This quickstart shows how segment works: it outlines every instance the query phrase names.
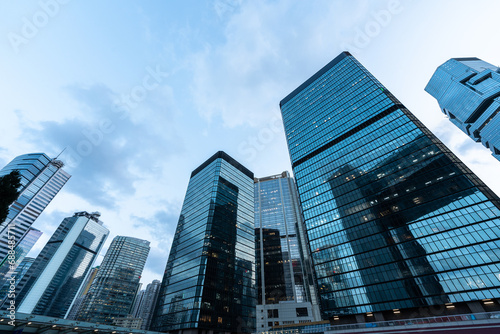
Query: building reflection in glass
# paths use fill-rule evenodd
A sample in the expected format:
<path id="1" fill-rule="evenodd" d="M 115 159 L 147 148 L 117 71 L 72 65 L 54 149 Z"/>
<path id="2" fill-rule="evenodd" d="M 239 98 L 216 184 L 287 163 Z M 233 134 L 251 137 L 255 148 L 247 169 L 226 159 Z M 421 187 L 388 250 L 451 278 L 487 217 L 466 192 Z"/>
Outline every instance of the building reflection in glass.
<path id="1" fill-rule="evenodd" d="M 281 106 L 288 143 L 314 264 L 324 317 L 442 304 L 449 302 L 465 302 L 500 297 L 500 280 L 494 273 L 500 272 L 500 209 L 500 199 L 478 178 L 349 53 L 344 52 L 284 99 Z"/>
<path id="2" fill-rule="evenodd" d="M 19 305 L 18 312 L 64 318 L 88 272 L 91 268 L 109 233 L 99 220 L 100 214 L 96 213 L 78 212 L 72 217 L 65 218 L 49 240 L 22 279 L 17 288 L 16 300 Z"/>
<path id="3" fill-rule="evenodd" d="M 192 172 L 166 268 L 152 324 L 152 330 L 182 333 L 202 332 L 211 330 L 219 332 L 236 333 L 252 333 L 255 329 L 255 286 L 253 194 L 253 173 L 240 164 L 224 152 L 219 151 Z"/>

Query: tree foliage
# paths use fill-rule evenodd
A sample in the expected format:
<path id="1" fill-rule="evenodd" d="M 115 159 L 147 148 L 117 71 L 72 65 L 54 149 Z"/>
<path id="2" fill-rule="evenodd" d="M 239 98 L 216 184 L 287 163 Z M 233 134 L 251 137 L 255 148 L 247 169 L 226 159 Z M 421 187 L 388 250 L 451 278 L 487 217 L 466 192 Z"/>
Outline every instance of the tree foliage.
<path id="1" fill-rule="evenodd" d="M 0 223 L 4 222 L 7 217 L 9 210 L 9 206 L 18 198 L 19 194 L 18 190 L 21 185 L 21 178 L 20 174 L 16 169 L 10 173 L 6 175 L 0 177 Z"/>

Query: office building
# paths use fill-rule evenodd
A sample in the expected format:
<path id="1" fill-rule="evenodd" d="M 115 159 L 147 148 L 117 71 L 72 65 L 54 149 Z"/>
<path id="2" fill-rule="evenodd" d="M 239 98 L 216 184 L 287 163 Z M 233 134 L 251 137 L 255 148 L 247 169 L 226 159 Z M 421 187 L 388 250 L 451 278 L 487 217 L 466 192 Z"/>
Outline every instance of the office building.
<path id="1" fill-rule="evenodd" d="M 13 272 L 18 265 L 22 262 L 24 258 L 29 252 L 33 246 L 38 240 L 43 233 L 40 230 L 30 227 L 23 236 L 16 244 L 14 250 L 13 258 L 5 257 L 0 264 L 0 275 L 1 279 L 0 282 L 3 282 L 5 276 L 9 277 L 11 272 Z"/>
<path id="2" fill-rule="evenodd" d="M 75 320 L 80 307 L 94 280 L 98 271 L 99 267 L 98 266 L 91 269 L 87 275 L 80 288 L 74 300 L 65 317 L 65 319 Z"/>
<path id="3" fill-rule="evenodd" d="M 99 213 L 76 212 L 72 217 L 65 218 L 56 230 L 20 282 L 16 299 L 18 307 L 18 312 L 64 318 L 88 272 L 91 268 L 107 237 L 109 232 L 102 224 Z"/>
<path id="4" fill-rule="evenodd" d="M 255 331 L 255 246 L 253 205 L 254 207 L 253 173 L 222 151 L 219 151 L 192 172 L 172 245 L 163 280 L 151 330 L 174 333 L 203 333 L 207 331 L 234 333 L 251 333 Z"/>
<path id="5" fill-rule="evenodd" d="M 33 263 L 35 258 L 28 257 L 24 257 L 22 261 L 17 265 L 12 275 L 15 278 L 13 286 L 18 286 L 21 280 L 24 276 Z M 6 280 L 10 277 L 10 273 L 3 285 L 0 289 L 0 306 L 7 299 L 9 290 L 11 283 Z"/>
<path id="6" fill-rule="evenodd" d="M 126 318 L 132 310 L 133 303 L 140 286 L 139 282 L 150 250 L 149 241 L 131 237 L 123 236 L 116 236 L 113 240 L 85 297 L 80 307 L 76 317 L 77 320 L 97 323 L 102 324 L 113 324 L 114 319 L 122 318 Z"/>
<path id="7" fill-rule="evenodd" d="M 22 238 L 16 245 L 14 249 L 14 254 L 12 255 L 12 259 L 6 256 L 0 265 L 0 286 L 4 286 L 6 288 L 0 288 L 0 306 L 7 296 L 7 288 L 10 284 L 7 280 L 11 277 L 12 273 L 15 278 L 16 276 L 16 281 L 19 282 L 19 278 L 17 268 L 23 261 L 25 257 L 42 234 L 42 232 L 34 228 L 30 227 L 26 232 Z M 22 272 L 26 267 L 26 262 L 21 270 Z"/>
<path id="8" fill-rule="evenodd" d="M 436 98 L 443 113 L 448 116 L 450 121 L 476 142 L 481 142 L 483 146 L 490 149 L 496 159 L 500 160 L 500 68 L 477 58 L 471 57 L 469 58 L 453 58 L 438 67 L 425 89 L 431 95 Z"/>
<path id="9" fill-rule="evenodd" d="M 140 313 L 140 309 L 141 303 L 145 293 L 145 289 L 141 289 L 143 284 L 141 283 L 140 283 L 137 294 L 136 294 L 132 308 L 132 311 L 130 312 L 130 316 L 134 318 L 137 318 Z"/>
<path id="10" fill-rule="evenodd" d="M 142 318 L 138 318 L 127 317 L 123 318 L 117 318 L 113 319 L 113 325 L 120 327 L 134 329 L 141 329 L 144 321 Z"/>
<path id="11" fill-rule="evenodd" d="M 65 165 L 59 160 L 55 159 L 51 159 L 46 155 L 42 153 L 34 153 L 19 156 L 15 158 L 0 171 L 0 176 L 4 176 L 15 170 L 19 171 L 21 178 L 21 184 L 20 193 L 17 200 L 12 203 L 9 208 L 9 213 L 5 221 L 0 224 L 0 261 L 5 267 L 5 260 L 8 254 L 9 248 L 8 240 L 9 235 L 14 235 L 14 239 L 17 243 L 21 242 L 34 222 L 69 179 L 70 175 L 61 168 Z M 6 268 L 1 268 L 0 271 L 7 272 Z"/>
<path id="12" fill-rule="evenodd" d="M 140 296 L 140 305 L 138 309 L 137 314 L 133 316 L 135 317 L 143 319 L 141 326 L 142 329 L 149 330 L 151 323 L 154 311 L 157 301 L 161 284 L 160 280 L 153 280 L 153 282 L 148 284 L 146 288 Z"/>
<path id="13" fill-rule="evenodd" d="M 500 270 L 500 199 L 475 175 L 348 52 L 343 52 L 286 97 L 280 103 L 288 146 L 305 222 L 317 283 L 322 317 L 341 321 L 349 314 L 358 321 L 378 320 L 421 310 L 430 305 L 442 305 L 443 310 L 465 308 L 464 312 L 478 312 L 489 306 L 484 301 L 500 297 L 500 281 L 496 275 Z"/>
<path id="14" fill-rule="evenodd" d="M 297 193 L 294 181 L 286 171 L 281 174 L 254 179 L 255 204 L 256 269 L 257 299 L 256 328 L 258 332 L 268 331 L 271 327 L 317 321 L 321 320 L 315 288 L 309 252 L 307 248 L 307 241 Z"/>

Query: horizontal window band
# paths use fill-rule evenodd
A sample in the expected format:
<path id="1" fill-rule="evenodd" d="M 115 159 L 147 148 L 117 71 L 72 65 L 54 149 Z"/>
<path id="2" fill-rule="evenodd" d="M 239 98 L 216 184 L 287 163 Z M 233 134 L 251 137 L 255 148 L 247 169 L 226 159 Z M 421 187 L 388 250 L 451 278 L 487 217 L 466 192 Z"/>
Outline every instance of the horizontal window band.
<path id="1" fill-rule="evenodd" d="M 367 127 L 371 125 L 397 110 L 404 108 L 403 104 L 397 104 L 388 108 L 359 125 L 327 143 L 310 153 L 294 162 L 293 161 L 292 167 L 294 168 L 317 155 L 323 152 L 329 148 L 348 138 L 353 135 Z"/>

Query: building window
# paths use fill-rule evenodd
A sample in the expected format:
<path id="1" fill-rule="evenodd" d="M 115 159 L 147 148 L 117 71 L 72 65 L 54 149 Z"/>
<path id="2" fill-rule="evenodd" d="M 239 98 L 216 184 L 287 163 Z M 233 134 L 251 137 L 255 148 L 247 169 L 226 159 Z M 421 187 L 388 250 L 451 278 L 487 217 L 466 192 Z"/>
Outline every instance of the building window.
<path id="1" fill-rule="evenodd" d="M 273 323 L 272 322 L 268 322 L 268 326 L 271 327 L 273 326 Z"/>
<path id="2" fill-rule="evenodd" d="M 297 317 L 301 317 L 308 316 L 308 309 L 306 308 L 296 308 L 296 315 Z"/>
<path id="3" fill-rule="evenodd" d="M 268 312 L 268 318 L 279 318 L 279 316 L 278 309 L 269 309 Z"/>

